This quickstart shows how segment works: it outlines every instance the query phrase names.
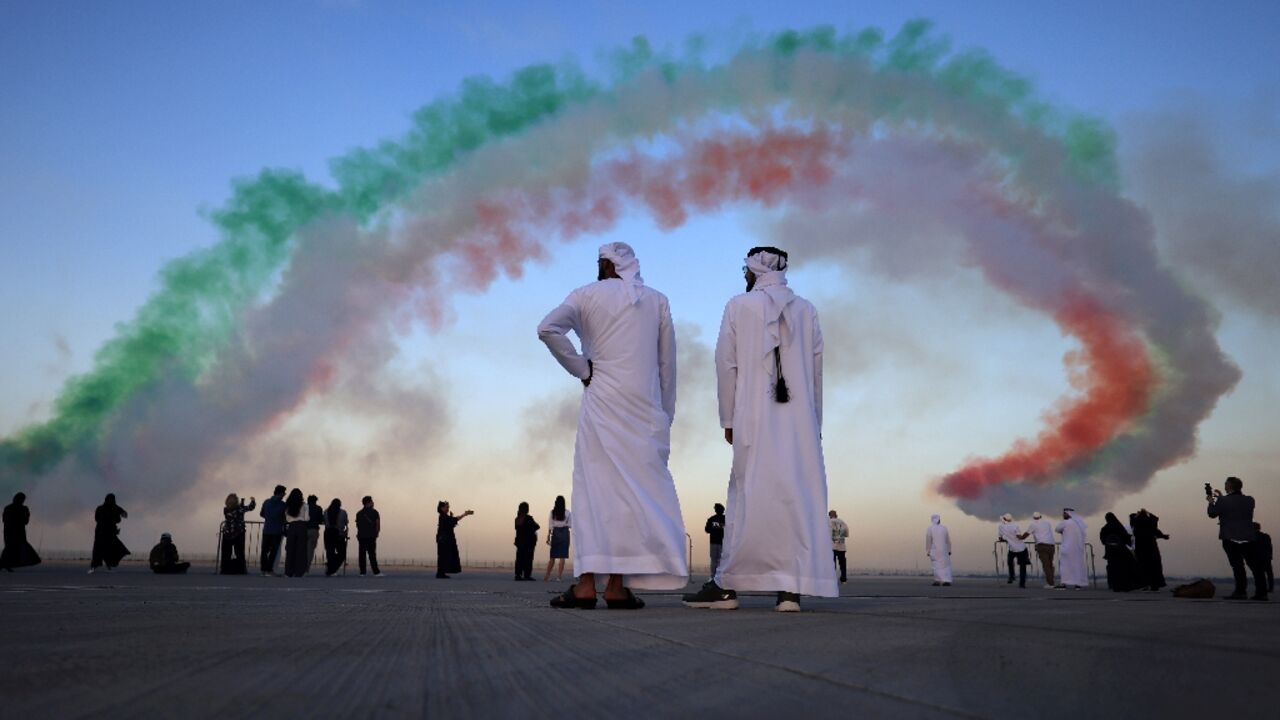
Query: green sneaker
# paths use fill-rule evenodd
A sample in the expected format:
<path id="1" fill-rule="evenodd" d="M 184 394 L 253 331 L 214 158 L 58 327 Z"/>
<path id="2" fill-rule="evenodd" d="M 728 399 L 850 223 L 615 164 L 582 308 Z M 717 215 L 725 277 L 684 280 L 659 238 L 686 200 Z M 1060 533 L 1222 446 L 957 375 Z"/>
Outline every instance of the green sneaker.
<path id="1" fill-rule="evenodd" d="M 699 592 L 686 594 L 681 597 L 684 605 L 692 608 L 729 609 L 737 609 L 739 605 L 735 590 L 726 590 L 719 587 L 713 580 L 704 584 Z"/>

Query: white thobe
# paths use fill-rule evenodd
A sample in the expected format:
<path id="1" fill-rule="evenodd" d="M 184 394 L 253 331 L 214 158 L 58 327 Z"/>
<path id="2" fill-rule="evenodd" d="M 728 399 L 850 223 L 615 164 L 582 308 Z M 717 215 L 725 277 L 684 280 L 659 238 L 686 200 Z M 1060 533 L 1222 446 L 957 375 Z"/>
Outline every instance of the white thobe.
<path id="1" fill-rule="evenodd" d="M 1074 517 L 1063 521 L 1056 526 L 1056 531 L 1062 535 L 1062 540 L 1059 553 L 1059 581 L 1062 585 L 1084 587 L 1089 584 L 1084 552 L 1085 538 L 1085 527 L 1082 521 Z"/>
<path id="2" fill-rule="evenodd" d="M 733 297 L 726 306 L 715 352 L 721 427 L 733 429 L 733 459 L 726 504 L 725 540 L 716 580 L 721 587 L 735 590 L 778 591 L 828 597 L 840 595 L 832 559 L 825 470 L 821 440 L 822 359 L 823 343 L 816 310 L 811 303 L 782 287 L 788 300 L 779 333 L 783 374 L 791 395 L 787 403 L 776 402 L 772 393 L 775 376 L 773 346 L 764 317 L 768 300 L 758 282 L 755 290 Z"/>
<path id="3" fill-rule="evenodd" d="M 623 280 L 607 279 L 577 289 L 539 324 L 538 334 L 564 368 L 577 379 L 592 378 L 583 393 L 575 447 L 571 502 L 574 509 L 573 565 L 575 573 L 623 574 L 627 585 L 635 589 L 668 590 L 683 588 L 688 582 L 685 529 L 674 483 L 668 468 L 670 433 L 676 402 L 676 352 L 674 332 L 667 297 L 641 284 L 635 303 L 630 302 Z M 580 354 L 565 334 L 573 330 L 583 346 Z"/>
<path id="4" fill-rule="evenodd" d="M 930 559 L 935 582 L 949 582 L 953 580 L 950 556 L 951 552 L 951 545 L 947 528 L 935 520 L 926 531 L 925 544 L 925 550 Z"/>

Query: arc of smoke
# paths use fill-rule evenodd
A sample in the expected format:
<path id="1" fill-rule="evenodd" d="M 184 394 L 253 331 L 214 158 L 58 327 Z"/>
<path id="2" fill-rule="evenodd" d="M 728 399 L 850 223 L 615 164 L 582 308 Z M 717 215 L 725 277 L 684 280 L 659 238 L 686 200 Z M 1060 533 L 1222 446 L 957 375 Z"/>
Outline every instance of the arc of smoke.
<path id="1" fill-rule="evenodd" d="M 167 264 L 160 273 L 160 290 L 96 353 L 94 369 L 67 382 L 55 402 L 52 418 L 0 440 L 0 486 L 8 490 L 51 471 L 68 457 L 92 465 L 89 456 L 110 431 L 109 423 L 139 399 L 174 381 L 175 374 L 194 381 L 211 368 L 219 353 L 232 344 L 245 311 L 260 301 L 295 250 L 300 230 L 324 217 L 341 214 L 365 223 L 431 176 L 443 172 L 469 152 L 497 138 L 521 132 L 572 103 L 598 94 L 600 88 L 573 68 L 539 64 L 521 69 L 504 86 L 480 77 L 464 82 L 458 95 L 431 103 L 414 113 L 413 128 L 403 140 L 355 150 L 330 162 L 336 190 L 310 182 L 297 172 L 265 169 L 256 177 L 235 182 L 231 199 L 209 216 L 222 235 L 218 244 Z"/>
<path id="2" fill-rule="evenodd" d="M 811 191 L 828 183 L 842 162 L 850 162 L 849 138 L 821 127 L 808 133 L 767 128 L 757 135 L 725 134 L 692 142 L 686 152 L 664 161 L 636 155 L 602 165 L 588 181 L 558 195 L 512 191 L 478 201 L 477 225 L 467 235 L 465 255 L 470 271 L 462 273 L 469 283 L 486 284 L 499 272 L 498 261 L 508 266 L 541 254 L 533 238 L 552 232 L 568 239 L 588 228 L 599 233 L 614 224 L 620 203 L 645 207 L 663 228 L 676 228 L 693 212 L 714 210 L 727 203 L 745 200 L 766 204 L 808 198 L 806 211 L 851 199 L 837 194 L 818 200 Z M 1083 349 L 1069 358 L 1081 395 L 1063 400 L 1046 418 L 1047 428 L 1032 442 L 1020 441 L 1001 458 L 971 462 L 939 481 L 940 493 L 977 502 L 990 487 L 1018 481 L 1045 486 L 1090 455 L 1101 452 L 1124 432 L 1136 431 L 1142 415 L 1150 410 L 1159 377 L 1135 320 L 1100 301 L 1088 287 L 1088 277 L 1070 265 L 1060 263 L 1035 273 L 1035 283 L 1027 283 L 1025 275 L 1003 283 L 1020 302 L 1049 311 L 1062 330 L 1080 341 Z M 898 158 L 921 160 L 919 152 L 956 158 L 949 172 L 977 183 L 952 182 L 956 195 L 948 199 L 954 225 L 966 229 L 967 242 L 978 244 L 987 229 L 980 220 L 990 217 L 1021 226 L 1010 241 L 1033 247 L 1051 245 L 1059 240 L 1030 206 L 1009 201 L 981 168 L 981 157 L 945 142 L 931 140 L 920 145 L 887 143 Z M 1004 254 L 988 254 L 982 269 L 996 281 L 1011 269 Z M 857 188 L 857 199 L 881 202 L 887 199 L 866 191 L 868 177 L 843 184 Z M 936 171 L 936 161 L 917 163 Z"/>
<path id="3" fill-rule="evenodd" d="M 357 221 L 314 220 L 292 254 L 292 267 L 275 297 L 220 343 L 216 332 L 202 346 L 218 348 L 198 375 L 184 352 L 172 352 L 174 389 L 154 382 L 154 368 L 145 365 L 128 404 L 157 419 L 210 408 L 218 428 L 195 441 L 184 468 L 170 468 L 151 481 L 169 487 L 187 487 L 222 446 L 260 430 L 324 384 L 335 361 L 360 333 L 382 332 L 392 306 L 410 301 L 427 320 L 439 322 L 451 291 L 482 288 L 500 273 L 519 276 L 524 263 L 547 252 L 528 228 L 550 224 L 566 237 L 607 228 L 624 210 L 620 197 L 647 208 L 667 228 L 683 222 L 688 213 L 739 200 L 820 204 L 821 190 L 851 173 L 837 162 L 853 137 L 920 134 L 926 151 L 955 156 L 962 199 L 978 200 L 983 212 L 955 214 L 976 261 L 990 281 L 1026 303 L 1059 317 L 1068 296 L 1090 308 L 1080 325 L 1089 360 L 1109 346 L 1136 348 L 1132 332 L 1157 349 L 1171 367 L 1160 369 L 1166 383 L 1144 417 L 1123 419 L 1146 395 L 1113 412 L 1112 435 L 1093 436 L 1039 465 L 1051 485 L 1003 475 L 961 506 L 971 513 L 991 514 L 984 503 L 1012 492 L 1038 493 L 1091 468 L 1111 475 L 1084 485 L 1098 497 L 1141 487 L 1155 470 L 1185 454 L 1196 425 L 1237 377 L 1213 341 L 1213 314 L 1182 291 L 1155 259 L 1140 214 L 1113 193 L 1114 162 L 1107 130 L 1089 121 L 1065 118 L 1033 100 L 1028 86 L 977 52 L 954 55 L 916 23 L 885 44 L 874 33 L 841 38 L 828 31 L 776 36 L 770 45 L 748 45 L 723 66 L 672 63 L 638 48 L 631 58 L 637 67 L 606 93 L 588 94 L 540 115 L 555 118 L 498 141 L 477 142 L 466 158 L 409 192 L 397 172 L 371 173 L 393 189 L 373 196 L 400 198 L 407 229 L 394 238 L 361 232 L 356 224 L 369 205 L 360 193 L 345 194 L 336 209 Z M 6 486 L 39 479 L 51 465 L 71 482 L 134 449 L 133 461 L 146 465 L 147 444 L 137 442 L 142 426 L 111 395 L 84 427 L 76 455 L 59 443 L 3 442 L 0 467 Z M 626 160 L 598 162 L 594 159 L 633 138 L 667 135 L 691 151 L 680 173 L 637 154 Z M 789 118 L 817 123 L 816 130 L 763 130 L 755 138 L 696 127 L 695 120 L 719 113 L 737 114 L 755 128 L 781 106 Z M 965 165 L 948 138 L 995 160 L 992 166 Z M 1085 382 L 1084 408 L 1098 410 L 1093 388 L 1114 386 L 1111 376 Z M 285 372 L 263 370 L 282 353 L 290 353 Z M 1105 343 L 1087 344 L 1099 317 Z M 288 334 L 301 317 L 309 335 Z M 445 281 L 450 266 L 464 271 Z M 222 392 L 240 382 L 241 392 Z"/>

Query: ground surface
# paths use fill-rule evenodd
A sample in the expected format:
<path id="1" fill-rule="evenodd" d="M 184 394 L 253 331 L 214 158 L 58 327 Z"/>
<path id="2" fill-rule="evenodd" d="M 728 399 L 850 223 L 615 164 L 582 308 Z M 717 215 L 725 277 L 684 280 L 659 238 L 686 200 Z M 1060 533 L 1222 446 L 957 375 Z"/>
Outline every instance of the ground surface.
<path id="1" fill-rule="evenodd" d="M 739 611 L 689 610 L 673 594 L 644 594 L 649 607 L 641 611 L 550 610 L 547 600 L 568 583 L 512 582 L 504 571 L 472 571 L 441 581 L 422 569 L 390 569 L 386 578 L 217 576 L 202 567 L 185 576 L 155 576 L 136 566 L 88 576 L 81 567 L 46 565 L 0 577 L 0 716 L 8 718 L 67 717 L 603 717 L 610 707 L 618 717 L 692 717 L 705 710 L 717 717 L 1103 717 L 1277 717 L 1270 683 L 1280 681 L 1280 603 L 1175 600 L 1168 595 L 1020 589 L 993 580 L 964 580 L 949 589 L 906 578 L 851 578 L 839 599 L 805 599 L 801 615 L 773 613 L 773 597 L 745 597 Z"/>

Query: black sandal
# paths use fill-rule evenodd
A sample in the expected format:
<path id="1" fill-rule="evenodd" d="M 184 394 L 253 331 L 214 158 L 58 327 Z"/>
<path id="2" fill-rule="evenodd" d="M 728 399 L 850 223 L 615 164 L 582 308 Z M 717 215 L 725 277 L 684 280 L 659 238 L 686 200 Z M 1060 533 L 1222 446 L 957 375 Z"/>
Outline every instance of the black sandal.
<path id="1" fill-rule="evenodd" d="M 634 595 L 629 588 L 624 588 L 627 594 L 626 599 L 610 599 L 606 598 L 606 605 L 608 609 L 638 610 L 646 606 L 644 601 Z"/>
<path id="2" fill-rule="evenodd" d="M 597 599 L 594 594 L 589 598 L 579 598 L 574 595 L 576 585 L 570 587 L 567 591 L 551 599 L 550 604 L 552 608 L 567 609 L 594 609 L 597 604 Z"/>

